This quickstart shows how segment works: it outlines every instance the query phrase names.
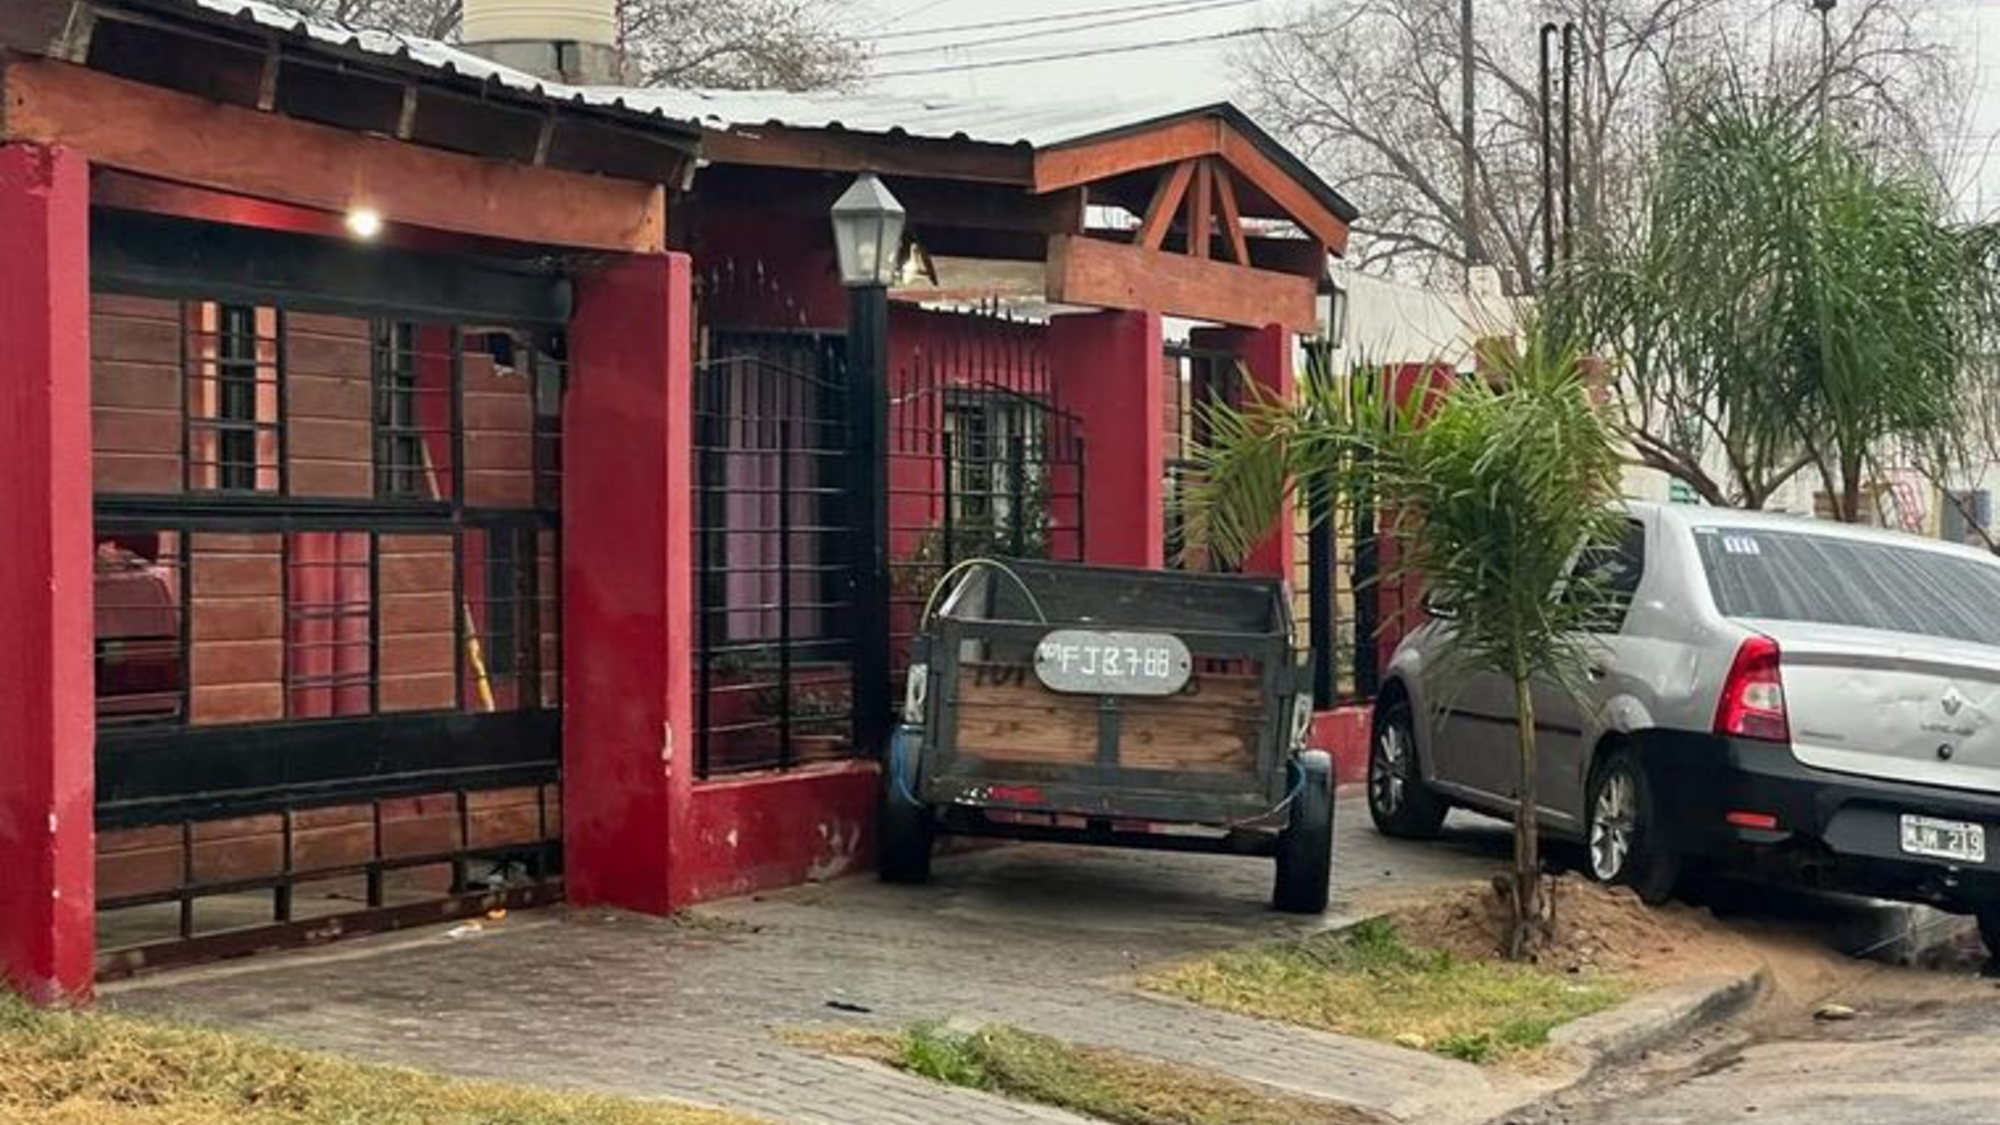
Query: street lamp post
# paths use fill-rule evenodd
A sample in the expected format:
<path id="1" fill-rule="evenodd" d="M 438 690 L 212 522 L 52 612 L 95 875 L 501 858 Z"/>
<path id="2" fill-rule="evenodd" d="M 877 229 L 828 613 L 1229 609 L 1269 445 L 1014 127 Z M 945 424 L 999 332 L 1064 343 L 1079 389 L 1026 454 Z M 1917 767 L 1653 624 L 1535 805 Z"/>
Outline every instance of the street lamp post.
<path id="1" fill-rule="evenodd" d="M 906 219 L 905 209 L 874 173 L 862 173 L 834 204 L 830 214 L 842 281 L 849 293 L 847 360 L 848 497 L 853 648 L 852 681 L 853 738 L 857 751 L 879 754 L 887 743 L 893 716 L 890 683 L 890 585 L 888 563 L 888 479 L 885 440 L 888 409 L 888 288 L 897 267 Z"/>

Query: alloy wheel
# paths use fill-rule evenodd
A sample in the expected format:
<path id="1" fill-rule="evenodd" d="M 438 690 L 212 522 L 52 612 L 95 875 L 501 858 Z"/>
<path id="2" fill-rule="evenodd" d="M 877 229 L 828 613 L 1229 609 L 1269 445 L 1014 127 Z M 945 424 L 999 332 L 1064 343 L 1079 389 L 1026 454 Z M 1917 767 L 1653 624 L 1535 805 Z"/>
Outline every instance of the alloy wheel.
<path id="1" fill-rule="evenodd" d="M 1376 809 L 1386 816 L 1393 816 L 1400 811 L 1404 803 L 1411 762 L 1407 734 L 1400 724 L 1392 722 L 1381 727 L 1376 736 L 1376 752 L 1370 763 L 1370 793 Z"/>
<path id="2" fill-rule="evenodd" d="M 1614 769 L 1602 780 L 1593 809 L 1589 832 L 1589 857 L 1593 875 L 1599 880 L 1609 882 L 1623 875 L 1632 851 L 1637 826 L 1637 785 L 1631 774 L 1624 769 Z"/>

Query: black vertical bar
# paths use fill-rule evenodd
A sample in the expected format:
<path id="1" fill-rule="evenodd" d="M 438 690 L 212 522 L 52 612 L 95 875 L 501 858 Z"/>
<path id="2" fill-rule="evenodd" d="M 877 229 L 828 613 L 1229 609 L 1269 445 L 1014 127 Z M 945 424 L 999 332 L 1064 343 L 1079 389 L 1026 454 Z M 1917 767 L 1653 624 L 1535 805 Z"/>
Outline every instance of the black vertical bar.
<path id="1" fill-rule="evenodd" d="M 200 302 L 183 302 L 178 305 L 181 366 L 180 390 L 178 407 L 181 424 L 181 448 L 182 488 L 185 493 L 195 491 L 191 435 L 192 419 L 189 401 L 196 381 L 192 373 L 193 366 L 189 325 L 191 310 L 197 310 L 192 315 L 199 315 Z"/>
<path id="2" fill-rule="evenodd" d="M 380 714 L 380 660 L 381 618 L 379 533 L 370 530 L 367 534 L 368 600 L 368 667 L 369 715 Z"/>
<path id="3" fill-rule="evenodd" d="M 193 821 L 181 821 L 181 866 L 182 874 L 179 900 L 178 933 L 183 940 L 192 939 L 195 930 L 194 907 L 194 886 L 195 882 L 193 836 Z"/>
<path id="4" fill-rule="evenodd" d="M 281 640 L 282 712 L 286 718 L 293 718 L 294 693 L 293 688 L 295 655 L 294 626 L 297 615 L 292 599 L 293 531 L 279 531 L 281 592 L 280 599 L 282 630 Z"/>
<path id="5" fill-rule="evenodd" d="M 779 720 L 779 768 L 787 768 L 793 763 L 792 718 L 793 687 L 791 531 L 792 525 L 792 426 L 791 401 L 793 388 L 789 383 L 797 374 L 787 371 L 770 379 L 779 392 L 775 410 L 778 429 L 779 477 L 778 484 L 779 674 L 780 707 Z"/>
<path id="6" fill-rule="evenodd" d="M 940 414 L 939 443 L 942 487 L 941 542 L 939 547 L 943 569 L 947 569 L 956 563 L 955 555 L 956 533 L 954 523 L 954 470 L 955 448 L 954 435 L 945 425 L 947 420 Z"/>
<path id="7" fill-rule="evenodd" d="M 1555 266 L 1556 206 L 1555 171 L 1554 162 L 1553 41 L 1560 31 L 1554 22 L 1541 25 L 1539 39 L 1540 152 L 1542 206 L 1543 280 L 1553 275 Z"/>
<path id="8" fill-rule="evenodd" d="M 469 814 L 469 799 L 467 791 L 461 787 L 454 792 L 457 813 L 458 831 L 457 847 L 451 861 L 453 894 L 465 894 L 470 892 L 469 866 L 466 851 L 470 847 Z"/>
<path id="9" fill-rule="evenodd" d="M 705 779 L 710 775 L 711 709 L 713 685 L 713 627 L 712 568 L 716 507 L 711 501 L 720 455 L 712 452 L 712 448 L 720 445 L 715 385 L 717 369 L 698 367 L 695 379 L 695 512 L 697 540 L 696 579 L 694 588 L 697 666 L 696 777 Z"/>
<path id="10" fill-rule="evenodd" d="M 1332 498 L 1327 483 L 1312 482 L 1308 492 L 1308 565 L 1309 641 L 1312 657 L 1312 694 L 1317 705 L 1329 705 L 1335 698 L 1334 615 L 1335 611 L 1333 542 L 1334 526 Z"/>
<path id="11" fill-rule="evenodd" d="M 1574 160 L 1574 83 L 1579 60 L 1580 30 L 1573 21 L 1564 23 L 1562 31 L 1562 126 L 1561 181 L 1563 226 L 1562 235 L 1563 261 L 1568 262 L 1574 255 L 1574 187 L 1573 182 Z"/>
<path id="12" fill-rule="evenodd" d="M 1084 499 L 1087 487 L 1086 436 L 1073 435 L 1071 441 L 1075 459 L 1074 482 L 1071 494 L 1071 505 L 1075 522 L 1074 561 L 1084 561 L 1090 557 L 1087 548 L 1086 504 Z M 1149 420 L 1147 424 L 1157 424 Z"/>
<path id="13" fill-rule="evenodd" d="M 277 394 L 277 495 L 290 496 L 290 486 L 288 424 L 291 413 L 289 401 L 290 385 L 287 377 L 288 351 L 285 309 L 274 307 L 274 378 Z M 251 310 L 250 334 L 251 348 L 253 442 L 251 456 L 251 488 L 257 491 L 258 461 L 255 438 L 260 432 L 254 425 L 256 415 L 255 404 L 258 364 L 257 316 L 254 306 Z"/>
<path id="14" fill-rule="evenodd" d="M 527 560 L 517 564 L 517 585 L 521 594 L 521 604 L 517 617 L 517 637 L 528 679 L 516 687 L 524 708 L 538 711 L 544 709 L 542 656 L 543 648 L 540 564 L 542 560 L 540 535 L 542 527 L 537 523 L 521 527 L 516 533 L 522 540 L 525 549 L 516 551 L 516 560 Z"/>
<path id="15" fill-rule="evenodd" d="M 1027 445 L 1024 435 L 1014 434 L 1009 436 L 1010 445 L 1007 466 L 1009 477 L 1009 511 L 1011 526 L 1011 552 L 1017 558 L 1025 556 L 1025 480 Z"/>
<path id="16" fill-rule="evenodd" d="M 294 908 L 295 869 L 294 853 L 295 841 L 294 809 L 286 808 L 281 812 L 282 867 L 280 884 L 274 889 L 274 916 L 277 923 L 288 923 L 293 920 Z"/>
<path id="17" fill-rule="evenodd" d="M 854 576 L 856 638 L 853 697 L 855 750 L 863 754 L 879 754 L 886 745 L 891 726 L 890 681 L 890 584 L 887 566 L 887 467 L 884 442 L 888 413 L 887 381 L 888 297 L 886 286 L 860 286 L 850 290 L 849 339 L 850 358 L 849 441 L 852 474 L 849 495 L 856 564 Z"/>
<path id="18" fill-rule="evenodd" d="M 1380 628 L 1379 537 L 1373 496 L 1364 465 L 1354 502 L 1355 546 L 1351 581 L 1355 610 L 1354 666 L 1356 694 L 1365 699 L 1372 699 L 1379 687 L 1379 663 L 1377 649 L 1377 634 Z"/>
<path id="19" fill-rule="evenodd" d="M 464 377 L 464 334 L 461 326 L 453 325 L 449 328 L 450 380 L 448 411 L 448 422 L 451 456 L 451 494 L 448 498 L 456 515 L 463 507 L 465 472 L 463 435 Z"/>
<path id="20" fill-rule="evenodd" d="M 191 669 L 192 643 L 191 620 L 194 588 L 193 579 L 193 543 L 190 526 L 184 523 L 175 527 L 180 563 L 180 583 L 177 616 L 179 664 L 178 669 L 181 702 L 180 719 L 181 723 L 191 723 L 192 685 Z"/>
<path id="21" fill-rule="evenodd" d="M 453 576 L 452 613 L 454 646 L 454 676 L 455 710 L 463 712 L 469 708 L 466 694 L 468 629 L 465 580 L 466 553 L 464 549 L 467 536 L 477 533 L 478 529 L 459 526 L 453 535 Z"/>
<path id="22" fill-rule="evenodd" d="M 365 892 L 367 905 L 371 908 L 381 908 L 385 902 L 384 870 L 382 864 L 384 856 L 384 827 L 381 800 L 370 801 L 373 844 L 365 878 L 366 887 Z"/>

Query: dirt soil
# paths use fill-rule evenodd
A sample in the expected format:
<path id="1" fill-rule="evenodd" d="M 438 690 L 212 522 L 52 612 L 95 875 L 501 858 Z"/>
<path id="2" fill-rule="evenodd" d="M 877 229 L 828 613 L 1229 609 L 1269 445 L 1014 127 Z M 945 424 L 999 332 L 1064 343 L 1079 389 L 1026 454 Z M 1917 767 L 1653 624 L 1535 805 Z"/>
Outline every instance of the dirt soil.
<path id="1" fill-rule="evenodd" d="M 1570 874 L 1552 880 L 1556 936 L 1535 958 L 1540 966 L 1562 972 L 1604 974 L 1627 978 L 1649 987 L 1753 968 L 1767 960 L 1766 951 L 1705 910 L 1681 904 L 1650 908 L 1628 889 L 1603 886 Z M 1508 927 L 1507 906 L 1490 886 L 1469 886 L 1428 902 L 1404 906 L 1390 914 L 1405 941 L 1468 958 L 1489 959 L 1500 955 Z"/>

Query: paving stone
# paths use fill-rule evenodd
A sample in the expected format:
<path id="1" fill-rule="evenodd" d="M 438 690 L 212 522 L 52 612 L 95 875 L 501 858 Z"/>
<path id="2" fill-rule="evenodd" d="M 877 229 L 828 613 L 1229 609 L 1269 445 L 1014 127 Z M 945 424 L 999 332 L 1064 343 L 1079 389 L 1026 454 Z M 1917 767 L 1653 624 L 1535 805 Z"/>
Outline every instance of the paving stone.
<path id="1" fill-rule="evenodd" d="M 922 1019 L 1006 1022 L 1061 1037 L 1217 1069 L 1282 1088 L 1436 1122 L 1474 1119 L 1467 1107 L 1506 1096 L 1505 1079 L 1425 1054 L 1218 1013 L 1133 991 L 1129 982 L 1141 968 L 1227 946 L 1353 921 L 1385 894 L 1482 876 L 1506 845 L 1502 829 L 1460 826 L 1440 845 L 1393 844 L 1368 831 L 1358 801 L 1341 800 L 1334 907 L 1325 918 L 1302 920 L 1270 912 L 1268 861 L 1038 846 L 1005 847 L 939 859 L 931 886 L 886 887 L 864 877 L 702 907 L 712 925 L 690 925 L 599 910 L 520 912 L 469 941 L 407 935 L 151 978 L 110 990 L 114 1007 L 188 1018 L 371 1059 L 465 1075 L 648 1097 L 677 1097 L 802 1125 L 1077 1124 L 1075 1116 L 936 1085 L 885 1067 L 793 1049 L 772 1034 L 781 1028 L 901 1027 Z"/>

